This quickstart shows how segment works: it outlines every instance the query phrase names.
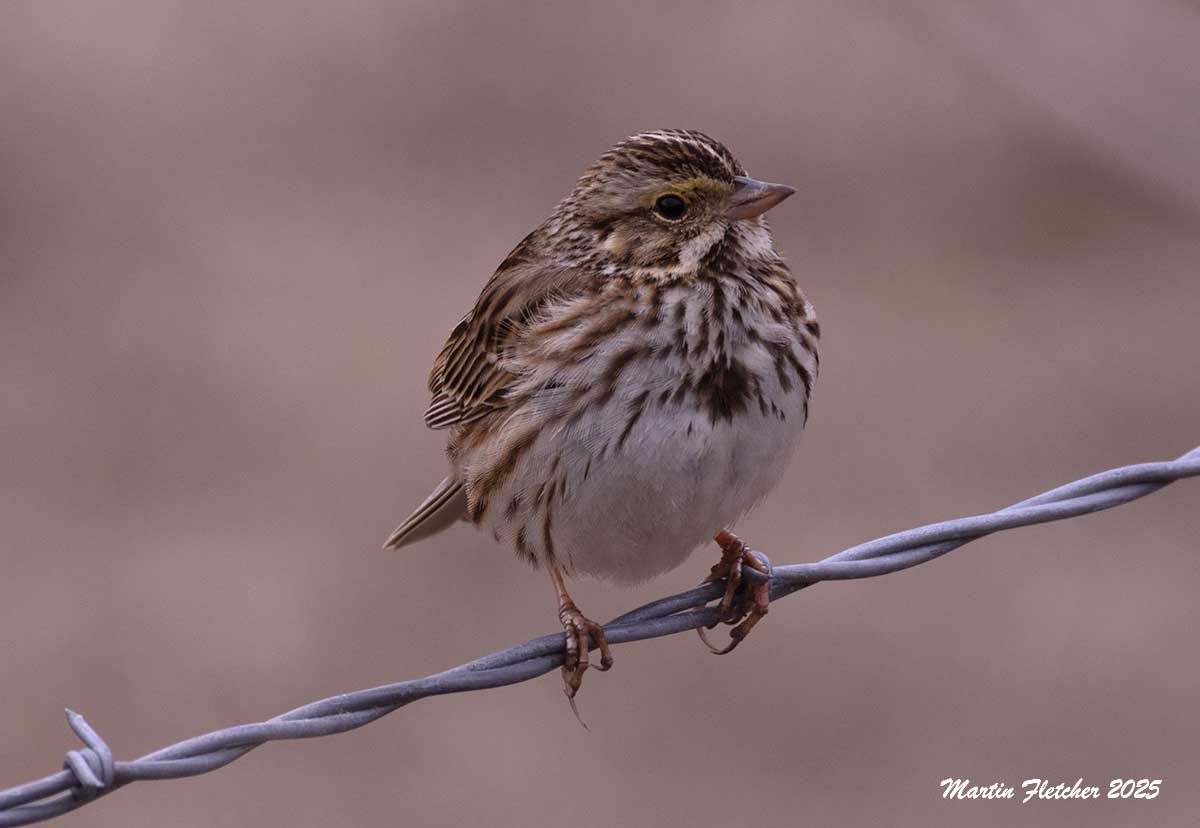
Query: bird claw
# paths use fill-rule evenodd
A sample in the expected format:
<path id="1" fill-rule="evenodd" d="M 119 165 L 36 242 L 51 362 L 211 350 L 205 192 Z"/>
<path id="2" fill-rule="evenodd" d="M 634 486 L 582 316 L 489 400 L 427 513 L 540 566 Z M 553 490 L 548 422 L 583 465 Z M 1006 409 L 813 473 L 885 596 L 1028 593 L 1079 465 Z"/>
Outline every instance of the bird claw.
<path id="1" fill-rule="evenodd" d="M 734 625 L 730 633 L 730 641 L 725 647 L 717 647 L 708 638 L 703 628 L 697 628 L 698 635 L 711 652 L 720 655 L 729 653 L 745 639 L 756 624 L 769 612 L 769 582 L 747 584 L 747 590 L 741 590 L 744 581 L 743 570 L 746 565 L 765 575 L 769 575 L 769 568 L 748 545 L 731 533 L 723 531 L 715 537 L 722 550 L 722 558 L 711 570 L 704 583 L 726 580 L 726 588 L 718 607 L 721 613 L 718 621 L 707 628 L 712 629 L 719 623 Z"/>
<path id="2" fill-rule="evenodd" d="M 613 661 L 610 649 L 601 626 L 584 616 L 573 602 L 565 601 L 560 606 L 559 617 L 566 634 L 566 656 L 561 669 L 564 691 L 573 712 L 585 730 L 587 726 L 580 716 L 575 700 L 575 696 L 582 684 L 583 676 L 592 664 L 589 658 L 589 651 L 593 641 L 599 650 L 601 656 L 599 664 L 594 665 L 598 671 L 606 671 L 611 668 Z"/>

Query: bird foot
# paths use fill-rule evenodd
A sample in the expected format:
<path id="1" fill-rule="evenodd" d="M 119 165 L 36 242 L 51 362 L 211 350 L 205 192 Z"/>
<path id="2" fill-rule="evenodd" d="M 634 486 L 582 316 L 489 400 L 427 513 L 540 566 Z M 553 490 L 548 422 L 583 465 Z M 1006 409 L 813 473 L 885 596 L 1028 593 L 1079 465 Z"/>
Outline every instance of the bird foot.
<path id="1" fill-rule="evenodd" d="M 769 575 L 769 567 L 738 537 L 727 531 L 722 531 L 714 537 L 722 551 L 722 558 L 711 570 L 704 583 L 726 580 L 726 589 L 719 605 L 721 616 L 718 622 L 734 626 L 730 633 L 730 642 L 724 647 L 717 647 L 708 638 L 703 628 L 698 628 L 697 632 L 704 643 L 714 654 L 722 655 L 730 652 L 747 637 L 755 625 L 767 614 L 769 607 L 769 583 L 745 583 L 746 589 L 742 590 L 744 566 L 749 566 L 759 572 Z M 707 629 L 716 627 L 715 623 Z"/>
<path id="2" fill-rule="evenodd" d="M 601 658 L 596 668 L 601 671 L 608 671 L 614 662 L 601 626 L 584 616 L 572 601 L 568 598 L 560 602 L 559 617 L 566 634 L 566 658 L 561 669 L 564 691 L 573 712 L 582 726 L 587 727 L 580 716 L 574 697 L 581 686 L 584 674 L 591 665 L 589 658 L 589 650 L 593 641 L 600 652 Z"/>

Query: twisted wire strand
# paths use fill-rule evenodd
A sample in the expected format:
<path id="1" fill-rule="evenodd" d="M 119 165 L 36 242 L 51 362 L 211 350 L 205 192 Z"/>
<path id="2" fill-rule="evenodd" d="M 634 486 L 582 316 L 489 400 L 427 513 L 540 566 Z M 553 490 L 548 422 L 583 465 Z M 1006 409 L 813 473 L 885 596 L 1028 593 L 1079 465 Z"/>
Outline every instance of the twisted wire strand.
<path id="1" fill-rule="evenodd" d="M 431 696 L 500 687 L 526 681 L 553 670 L 563 663 L 564 634 L 546 635 L 433 675 L 334 696 L 299 707 L 263 722 L 235 726 L 190 738 L 129 761 L 116 761 L 104 740 L 77 712 L 66 711 L 69 725 L 86 747 L 67 752 L 62 771 L 0 792 L 0 828 L 41 822 L 80 807 L 135 781 L 179 778 L 207 773 L 229 764 L 265 742 L 323 736 L 358 728 L 417 700 Z M 1075 481 L 992 513 L 931 524 L 863 543 L 814 563 L 770 567 L 766 576 L 747 567 L 743 578 L 759 582 L 769 578 L 772 601 L 822 581 L 873 577 L 906 569 L 937 558 L 968 542 L 999 531 L 1073 517 L 1110 508 L 1144 497 L 1179 479 L 1200 476 L 1200 446 L 1175 460 L 1120 467 Z M 666 636 L 718 622 L 718 609 L 705 606 L 723 594 L 723 583 L 711 583 L 649 603 L 619 617 L 604 627 L 608 642 L 616 644 Z"/>

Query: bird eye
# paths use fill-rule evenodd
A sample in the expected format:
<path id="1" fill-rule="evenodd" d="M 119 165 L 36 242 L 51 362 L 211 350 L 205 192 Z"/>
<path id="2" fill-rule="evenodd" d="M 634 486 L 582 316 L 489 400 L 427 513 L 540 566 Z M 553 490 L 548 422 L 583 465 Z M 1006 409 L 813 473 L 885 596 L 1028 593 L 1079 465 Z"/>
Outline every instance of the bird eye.
<path id="1" fill-rule="evenodd" d="M 666 194 L 657 199 L 654 206 L 654 212 L 663 218 L 672 221 L 677 221 L 683 218 L 687 211 L 687 203 L 680 196 L 673 194 Z"/>

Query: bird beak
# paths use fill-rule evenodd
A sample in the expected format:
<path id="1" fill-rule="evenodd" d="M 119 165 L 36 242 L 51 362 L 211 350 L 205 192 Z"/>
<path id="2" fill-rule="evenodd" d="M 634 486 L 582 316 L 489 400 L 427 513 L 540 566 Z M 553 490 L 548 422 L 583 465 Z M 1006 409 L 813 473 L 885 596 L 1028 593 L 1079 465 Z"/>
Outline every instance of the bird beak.
<path id="1" fill-rule="evenodd" d="M 733 187 L 726 216 L 731 221 L 743 220 L 758 216 L 775 206 L 794 193 L 795 189 L 787 185 L 763 182 L 749 177 L 739 176 L 733 178 Z"/>

